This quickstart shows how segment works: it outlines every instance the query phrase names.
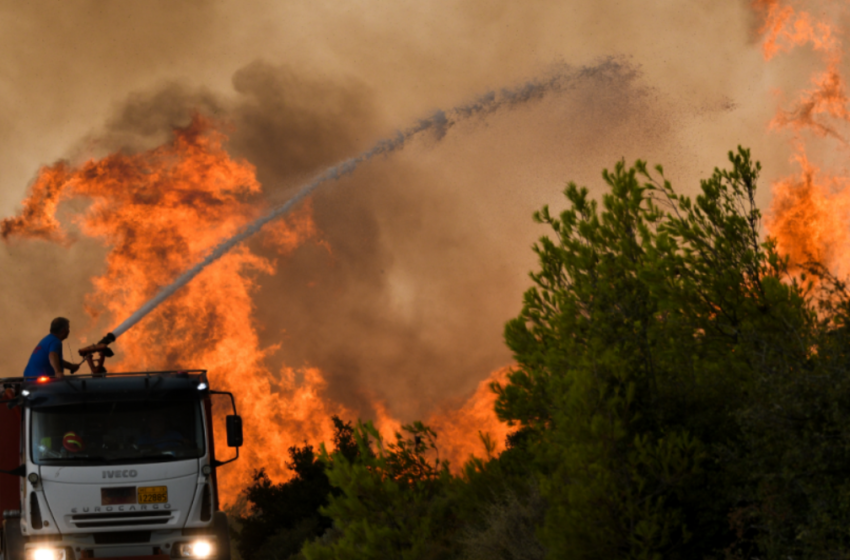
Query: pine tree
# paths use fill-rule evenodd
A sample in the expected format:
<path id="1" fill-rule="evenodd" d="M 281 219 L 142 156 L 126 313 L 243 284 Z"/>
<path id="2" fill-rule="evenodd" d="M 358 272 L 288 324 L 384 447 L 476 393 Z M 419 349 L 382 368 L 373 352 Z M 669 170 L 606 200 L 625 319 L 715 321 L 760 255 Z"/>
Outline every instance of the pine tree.
<path id="1" fill-rule="evenodd" d="M 543 237 L 535 247 L 541 269 L 531 275 L 534 285 L 525 295 L 522 314 L 507 324 L 504 336 L 520 367 L 504 386 L 495 385 L 499 417 L 535 433 L 535 454 L 542 494 L 549 506 L 541 536 L 551 558 L 699 558 L 731 545 L 728 514 L 735 505 L 735 491 L 724 453 L 739 447 L 743 429 L 735 416 L 748 406 L 759 377 L 772 367 L 792 367 L 807 360 L 813 316 L 798 285 L 771 243 L 759 242 L 760 214 L 754 203 L 759 166 L 744 149 L 730 155 L 731 171 L 716 170 L 695 200 L 676 194 L 659 165 L 653 175 L 640 160 L 630 170 L 621 162 L 603 177 L 611 189 L 600 206 L 572 182 L 564 192 L 571 206 L 555 218 L 545 206 L 534 218 L 552 229 L 554 239 Z"/>

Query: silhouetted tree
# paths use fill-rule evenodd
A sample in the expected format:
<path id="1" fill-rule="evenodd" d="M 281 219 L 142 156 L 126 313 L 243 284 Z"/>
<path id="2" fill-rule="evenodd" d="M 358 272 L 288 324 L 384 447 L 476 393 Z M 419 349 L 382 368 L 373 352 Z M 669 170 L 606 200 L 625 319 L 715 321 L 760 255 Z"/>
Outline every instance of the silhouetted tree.
<path id="1" fill-rule="evenodd" d="M 298 552 L 306 540 L 320 535 L 331 527 L 331 520 L 320 513 L 320 507 L 327 505 L 329 496 L 338 491 L 331 487 L 325 472 L 325 464 L 318 460 L 311 445 L 289 448 L 289 461 L 285 464 L 294 474 L 290 480 L 277 484 L 272 483 L 263 468 L 254 473 L 253 482 L 245 491 L 250 507 L 249 513 L 239 519 L 241 530 L 238 536 L 238 550 L 244 560 L 286 559 Z M 356 458 L 358 451 L 350 421 L 346 423 L 334 415 L 334 444 L 338 460 L 350 461 Z"/>

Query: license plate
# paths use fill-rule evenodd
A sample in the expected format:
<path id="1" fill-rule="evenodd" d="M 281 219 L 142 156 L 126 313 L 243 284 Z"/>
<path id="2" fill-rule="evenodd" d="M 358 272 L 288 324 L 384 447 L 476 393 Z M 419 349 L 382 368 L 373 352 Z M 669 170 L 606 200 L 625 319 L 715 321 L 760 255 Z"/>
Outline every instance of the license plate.
<path id="1" fill-rule="evenodd" d="M 155 487 L 138 487 L 138 503 L 143 504 L 164 503 L 168 502 L 168 497 L 167 486 L 159 486 Z"/>
<path id="2" fill-rule="evenodd" d="M 129 486 L 131 487 L 121 487 L 101 488 L 101 504 L 104 505 L 129 504 L 133 504 L 137 503 L 136 498 L 136 487 Z"/>

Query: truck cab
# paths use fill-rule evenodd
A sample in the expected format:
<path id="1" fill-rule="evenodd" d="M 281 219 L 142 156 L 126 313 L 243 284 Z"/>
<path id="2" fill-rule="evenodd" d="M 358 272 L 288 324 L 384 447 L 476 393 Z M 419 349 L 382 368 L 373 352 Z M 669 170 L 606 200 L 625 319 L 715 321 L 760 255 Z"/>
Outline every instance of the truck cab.
<path id="1" fill-rule="evenodd" d="M 238 448 L 242 443 L 241 423 L 232 394 L 211 391 L 205 370 L 193 370 L 48 378 L 26 381 L 16 378 L 2 380 L 6 397 L 0 405 L 0 503 L 3 515 L 2 560 L 76 560 L 92 558 L 230 559 L 230 546 L 226 515 L 219 508 L 216 469 L 238 457 Z M 235 457 L 223 461 L 216 459 L 212 420 L 213 400 L 218 395 L 232 411 L 226 422 L 228 445 L 236 448 Z"/>

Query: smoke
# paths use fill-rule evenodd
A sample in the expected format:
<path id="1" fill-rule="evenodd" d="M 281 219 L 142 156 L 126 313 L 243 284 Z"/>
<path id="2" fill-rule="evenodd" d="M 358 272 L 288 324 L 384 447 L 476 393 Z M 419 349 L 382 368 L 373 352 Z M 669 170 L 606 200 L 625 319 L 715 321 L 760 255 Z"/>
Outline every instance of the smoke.
<path id="1" fill-rule="evenodd" d="M 333 165 L 300 189 L 286 202 L 251 223 L 236 234 L 218 244 L 204 259 L 193 266 L 164 288 L 112 331 L 117 338 L 138 322 L 179 289 L 237 245 L 256 234 L 267 224 L 286 215 L 324 183 L 337 180 L 353 172 L 360 166 L 377 156 L 388 155 L 402 148 L 411 140 L 426 132 L 431 132 L 435 139 L 442 140 L 450 128 L 470 118 L 488 116 L 503 108 L 509 108 L 540 99 L 549 93 L 575 89 L 581 83 L 590 80 L 604 80 L 610 86 L 620 86 L 629 76 L 623 76 L 622 65 L 610 60 L 595 67 L 584 68 L 576 72 L 561 72 L 544 81 L 534 80 L 514 89 L 504 88 L 498 92 L 489 92 L 472 103 L 459 106 L 448 111 L 438 110 L 431 117 L 419 120 L 417 124 L 390 137 L 379 141 L 370 149 L 360 154 Z M 24 221 L 32 220 L 33 209 L 27 205 L 22 217 Z M 4 222 L 3 237 L 8 235 L 6 224 L 15 225 L 15 220 Z M 46 202 L 40 198 L 31 199 L 35 205 L 44 206 Z M 36 237 L 44 237 L 40 228 L 36 233 Z M 50 206 L 55 205 L 55 200 L 50 200 Z"/>
<path id="2" fill-rule="evenodd" d="M 788 75 L 765 75 L 746 3 L 697 2 L 689 7 L 605 2 L 558 6 L 542 2 L 443 2 L 421 4 L 366 4 L 345 11 L 332 4 L 248 3 L 235 8 L 212 2 L 171 4 L 82 2 L 74 7 L 6 4 L 4 33 L 4 108 L 0 121 L 0 211 L 13 216 L 37 167 L 65 156 L 73 162 L 122 149 L 133 153 L 163 143 L 173 126 L 186 126 L 195 110 L 226 122 L 232 153 L 253 163 L 265 193 L 254 202 L 269 209 L 285 204 L 311 178 L 429 114 L 429 131 L 388 158 L 376 158 L 312 195 L 317 238 L 284 257 L 258 240 L 248 240 L 254 251 L 279 261 L 278 274 L 257 279 L 256 316 L 263 347 L 280 346 L 267 357 L 270 371 L 312 364 L 326 375 L 330 397 L 367 416 L 373 397 L 386 402 L 391 413 L 404 418 L 425 417 L 434 406 L 469 395 L 483 378 L 512 359 L 501 341 L 502 324 L 518 311 L 534 258 L 529 247 L 542 232 L 528 216 L 543 203 L 558 205 L 564 180 L 599 186 L 599 171 L 620 158 L 661 161 L 676 184 L 695 187 L 736 143 L 754 146 L 755 155 L 782 174 L 786 171 L 784 145 L 763 133 L 772 112 L 768 92 Z M 112 326 L 89 320 L 82 306 L 90 278 L 102 271 L 103 248 L 70 228 L 71 249 L 35 242 L 15 242 L 0 250 L 1 313 L 17 327 L 0 342 L 12 374 L 23 368 L 29 349 L 55 314 L 72 317 L 74 333 L 96 339 Z M 514 99 L 523 101 L 549 83 L 555 93 L 503 112 L 492 110 Z M 433 112 L 462 103 L 456 112 Z M 557 76 L 570 75 L 569 87 Z"/>

